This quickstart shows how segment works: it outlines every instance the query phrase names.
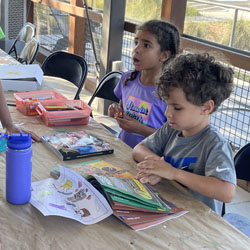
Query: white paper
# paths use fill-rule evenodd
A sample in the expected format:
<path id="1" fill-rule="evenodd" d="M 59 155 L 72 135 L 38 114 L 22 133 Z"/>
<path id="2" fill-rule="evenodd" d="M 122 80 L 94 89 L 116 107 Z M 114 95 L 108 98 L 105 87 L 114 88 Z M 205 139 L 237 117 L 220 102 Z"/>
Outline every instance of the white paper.
<path id="1" fill-rule="evenodd" d="M 83 224 L 90 225 L 98 222 L 109 216 L 113 213 L 111 208 L 105 198 L 85 179 L 79 174 L 61 166 L 59 166 L 60 172 L 60 176 L 57 181 L 51 178 L 32 183 L 32 193 L 30 203 L 37 208 L 40 212 L 46 216 L 51 215 L 55 215 L 73 219 L 78 221 Z"/>

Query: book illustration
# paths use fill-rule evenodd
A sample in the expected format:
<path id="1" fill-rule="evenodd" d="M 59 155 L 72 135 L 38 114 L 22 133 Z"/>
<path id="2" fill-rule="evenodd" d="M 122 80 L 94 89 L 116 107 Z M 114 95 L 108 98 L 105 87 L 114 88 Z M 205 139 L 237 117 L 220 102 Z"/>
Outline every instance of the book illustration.
<path id="1" fill-rule="evenodd" d="M 51 215 L 56 215 L 76 220 L 83 224 L 90 225 L 100 221 L 112 214 L 112 210 L 104 197 L 85 179 L 81 175 L 66 168 L 59 166 L 60 176 L 57 180 L 51 178 L 44 180 L 32 183 L 32 194 L 30 203 L 37 208 L 40 212 L 46 216 Z"/>
<path id="2" fill-rule="evenodd" d="M 94 175 L 95 174 L 105 176 L 110 176 L 120 178 L 134 178 L 134 176 L 126 170 L 124 170 L 109 163 L 105 161 L 99 159 L 91 161 L 83 162 L 75 164 L 67 165 L 63 166 L 77 172 L 83 176 L 86 177 L 90 175 Z M 58 167 L 55 167 L 50 173 L 54 178 L 58 178 L 60 173 Z"/>
<path id="3" fill-rule="evenodd" d="M 109 143 L 105 142 L 99 138 L 89 134 L 84 131 L 79 131 L 77 132 L 58 132 L 52 135 L 45 135 L 41 137 L 42 142 L 49 148 L 55 152 L 62 160 L 69 160 L 91 156 L 114 153 Z"/>

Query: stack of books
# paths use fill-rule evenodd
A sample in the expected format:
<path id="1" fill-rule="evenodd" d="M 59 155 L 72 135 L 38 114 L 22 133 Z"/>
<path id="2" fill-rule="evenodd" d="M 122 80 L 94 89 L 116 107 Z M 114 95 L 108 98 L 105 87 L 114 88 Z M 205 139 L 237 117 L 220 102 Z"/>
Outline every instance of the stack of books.
<path id="1" fill-rule="evenodd" d="M 172 203 L 163 198 L 148 185 L 140 183 L 134 176 L 127 171 L 114 166 L 109 163 L 102 160 L 96 160 L 94 161 L 84 162 L 77 164 L 64 166 L 81 174 L 85 178 L 105 197 L 113 211 L 113 215 L 135 231 L 139 231 L 178 217 L 188 212 L 187 210 L 177 207 Z M 58 178 L 60 175 L 58 168 L 54 168 L 51 172 L 51 174 L 54 178 Z"/>

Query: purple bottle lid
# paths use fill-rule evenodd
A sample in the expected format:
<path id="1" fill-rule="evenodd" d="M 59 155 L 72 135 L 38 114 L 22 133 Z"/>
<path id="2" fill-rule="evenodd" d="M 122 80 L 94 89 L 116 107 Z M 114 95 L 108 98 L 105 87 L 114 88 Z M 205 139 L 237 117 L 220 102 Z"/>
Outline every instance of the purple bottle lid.
<path id="1" fill-rule="evenodd" d="M 21 131 L 20 134 L 14 134 L 8 135 L 8 137 L 7 144 L 8 148 L 19 150 L 23 149 L 27 149 L 27 148 L 31 147 L 32 141 L 30 134 L 23 134 Z"/>

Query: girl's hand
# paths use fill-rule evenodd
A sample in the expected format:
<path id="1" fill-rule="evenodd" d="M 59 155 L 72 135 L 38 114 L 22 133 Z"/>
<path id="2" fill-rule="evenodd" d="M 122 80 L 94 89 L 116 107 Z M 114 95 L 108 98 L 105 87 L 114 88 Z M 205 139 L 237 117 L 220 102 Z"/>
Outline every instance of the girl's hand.
<path id="1" fill-rule="evenodd" d="M 116 118 L 119 114 L 119 112 L 122 112 L 122 108 L 121 108 L 120 104 L 116 103 L 114 103 L 110 105 L 108 109 L 108 115 L 111 117 Z"/>
<path id="2" fill-rule="evenodd" d="M 140 134 L 141 129 L 140 128 L 145 125 L 142 124 L 138 121 L 125 114 L 124 113 L 124 118 L 115 117 L 121 129 L 125 130 L 126 131 L 131 133 L 135 133 Z"/>
<path id="3" fill-rule="evenodd" d="M 138 176 L 141 178 L 152 175 L 157 175 L 157 176 L 171 180 L 175 180 L 176 170 L 173 166 L 172 167 L 169 163 L 165 162 L 163 158 L 157 159 L 156 157 L 148 156 L 141 162 L 137 164 L 137 166 L 139 170 Z"/>

